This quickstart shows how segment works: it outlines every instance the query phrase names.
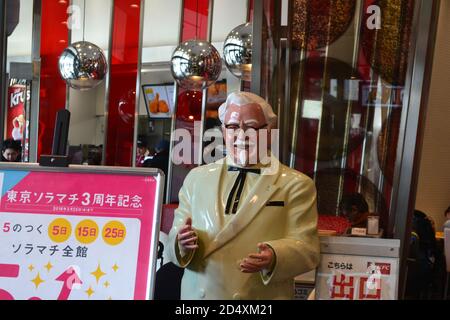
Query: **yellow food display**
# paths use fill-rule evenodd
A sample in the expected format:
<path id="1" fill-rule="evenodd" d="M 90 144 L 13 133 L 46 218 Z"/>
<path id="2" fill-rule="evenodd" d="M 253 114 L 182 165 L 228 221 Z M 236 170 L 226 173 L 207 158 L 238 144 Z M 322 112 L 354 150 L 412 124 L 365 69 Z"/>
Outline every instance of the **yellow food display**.
<path id="1" fill-rule="evenodd" d="M 149 108 L 151 113 L 168 113 L 170 110 L 168 105 L 166 101 L 164 100 L 159 100 L 160 97 L 158 93 L 156 93 L 155 99 L 151 100 Z"/>
<path id="2" fill-rule="evenodd" d="M 169 107 L 167 103 L 165 102 L 167 101 L 162 100 L 160 101 L 159 102 L 159 109 L 158 107 L 159 112 L 164 113 L 168 113 L 169 111 Z"/>
<path id="3" fill-rule="evenodd" d="M 156 94 L 156 98 L 151 101 L 150 104 L 149 108 L 151 113 L 158 113 L 159 96 L 159 94 Z"/>

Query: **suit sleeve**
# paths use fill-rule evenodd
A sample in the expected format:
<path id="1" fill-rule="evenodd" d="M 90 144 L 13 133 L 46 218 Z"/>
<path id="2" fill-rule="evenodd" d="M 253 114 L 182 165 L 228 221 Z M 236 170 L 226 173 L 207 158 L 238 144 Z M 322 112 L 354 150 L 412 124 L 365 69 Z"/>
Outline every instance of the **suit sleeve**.
<path id="1" fill-rule="evenodd" d="M 190 192 L 192 191 L 191 179 L 190 178 L 191 174 L 188 174 L 179 193 L 179 204 L 178 208 L 174 211 L 174 219 L 172 227 L 169 233 L 169 241 L 168 239 L 169 247 L 169 260 L 178 266 L 182 268 L 186 268 L 191 262 L 195 254 L 196 250 L 192 250 L 187 253 L 182 253 L 179 248 L 178 243 L 177 236 L 178 232 L 185 224 L 188 218 L 191 217 L 192 218 L 190 202 L 191 196 Z"/>
<path id="2" fill-rule="evenodd" d="M 285 238 L 267 242 L 267 243 L 273 250 L 275 254 L 276 262 L 272 272 L 266 274 L 260 273 L 265 286 L 272 282 L 276 282 L 285 281 L 307 272 L 317 267 L 320 257 L 320 251 L 319 240 L 317 230 L 317 220 L 316 189 L 313 181 L 309 178 L 302 181 L 298 181 L 290 194 L 288 205 L 288 219 L 287 234 Z"/>

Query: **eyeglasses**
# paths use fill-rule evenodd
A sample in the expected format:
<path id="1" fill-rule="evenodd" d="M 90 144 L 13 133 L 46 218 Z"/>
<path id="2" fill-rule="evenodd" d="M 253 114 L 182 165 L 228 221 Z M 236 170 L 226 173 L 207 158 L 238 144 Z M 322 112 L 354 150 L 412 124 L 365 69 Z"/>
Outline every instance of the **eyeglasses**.
<path id="1" fill-rule="evenodd" d="M 245 132 L 249 130 L 252 130 L 257 131 L 261 129 L 265 128 L 269 125 L 266 124 L 262 126 L 258 127 L 250 126 L 240 127 L 239 125 L 235 124 L 227 124 L 223 126 L 226 128 L 224 129 L 231 130 L 238 130 L 240 129 L 244 131 Z"/>

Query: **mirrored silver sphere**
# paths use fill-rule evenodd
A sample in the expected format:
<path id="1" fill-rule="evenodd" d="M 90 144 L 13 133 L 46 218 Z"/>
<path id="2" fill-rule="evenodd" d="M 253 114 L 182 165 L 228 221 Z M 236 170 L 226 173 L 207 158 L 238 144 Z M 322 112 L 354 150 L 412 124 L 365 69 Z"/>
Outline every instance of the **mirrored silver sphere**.
<path id="1" fill-rule="evenodd" d="M 253 38 L 252 35 L 252 23 L 247 23 L 239 26 L 232 30 L 225 40 L 223 54 L 226 65 L 230 72 L 237 77 L 247 81 L 251 81 L 252 55 Z"/>
<path id="2" fill-rule="evenodd" d="M 171 69 L 172 75 L 179 85 L 184 89 L 200 91 L 210 86 L 218 80 L 222 69 L 222 61 L 219 53 L 215 47 L 206 41 L 196 40 L 191 40 L 181 43 L 175 50 L 171 59 Z"/>
<path id="3" fill-rule="evenodd" d="M 107 62 L 103 52 L 97 45 L 84 41 L 71 44 L 64 50 L 59 59 L 59 71 L 62 77 L 71 88 L 79 90 L 89 90 L 99 85 L 105 78 L 107 71 Z"/>

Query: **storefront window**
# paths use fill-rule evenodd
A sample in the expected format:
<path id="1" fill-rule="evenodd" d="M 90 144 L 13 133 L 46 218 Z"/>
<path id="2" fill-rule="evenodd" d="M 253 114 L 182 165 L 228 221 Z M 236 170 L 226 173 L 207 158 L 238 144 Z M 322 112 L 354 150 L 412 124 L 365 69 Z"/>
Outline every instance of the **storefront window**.
<path id="1" fill-rule="evenodd" d="M 149 167 L 161 169 L 167 177 L 170 164 L 169 156 L 172 125 L 175 111 L 175 85 L 170 70 L 170 62 L 172 53 L 179 43 L 180 23 L 182 0 L 168 1 L 149 0 L 145 2 L 145 8 L 143 28 L 142 64 L 140 72 L 140 90 L 141 90 L 138 113 L 136 151 L 136 159 L 134 165 L 138 167 Z M 166 177 L 165 186 L 168 186 Z"/>
<path id="2" fill-rule="evenodd" d="M 72 164 L 81 164 L 98 165 L 102 164 L 103 156 L 103 149 L 105 141 L 105 117 L 106 115 L 107 81 L 103 80 L 98 86 L 88 90 L 77 90 L 69 87 L 68 97 L 69 95 L 68 109 L 71 113 L 71 121 L 69 135 L 69 154 Z M 83 40 L 93 43 L 103 50 L 106 60 L 109 65 L 109 52 L 111 20 L 112 0 L 88 1 L 76 0 L 72 2 L 74 19 L 78 16 L 80 19 L 79 23 L 74 23 L 70 31 L 71 43 L 75 43 Z"/>
<path id="3" fill-rule="evenodd" d="M 190 170 L 200 164 L 198 153 L 199 147 L 202 121 L 204 131 L 212 129 L 218 130 L 220 126 L 217 109 L 226 98 L 227 94 L 240 89 L 242 83 L 231 74 L 223 64 L 221 73 L 217 82 L 206 90 L 202 91 L 192 91 L 178 88 L 176 121 L 175 129 L 187 129 L 191 133 L 192 141 L 191 163 L 173 164 L 172 169 L 169 202 L 178 202 L 178 193 L 186 176 Z M 206 0 L 196 1 L 184 2 L 184 9 L 183 24 L 181 30 L 181 40 L 196 39 L 209 41 L 219 52 L 223 59 L 223 43 L 228 34 L 237 26 L 246 22 L 248 5 L 247 1 L 234 1 L 232 9 L 227 1 L 219 0 L 212 2 Z M 207 149 L 207 143 L 202 143 L 202 155 Z M 203 111 L 203 99 L 206 99 L 204 114 Z M 213 8 L 209 7 L 209 3 L 213 3 Z M 209 26 L 207 20 L 211 17 Z"/>
<path id="4" fill-rule="evenodd" d="M 30 138 L 29 140 L 31 100 L 31 89 L 33 77 L 32 72 L 32 34 L 33 4 L 32 0 L 12 1 L 7 1 L 7 69 L 6 67 L 8 88 L 7 89 L 7 107 L 2 109 L 4 120 L 4 131 L 3 135 L 4 145 L 2 149 L 2 161 L 16 161 L 29 162 L 29 156 Z M 5 157 L 3 153 L 18 153 L 15 157 Z"/>
<path id="5" fill-rule="evenodd" d="M 368 230 L 375 237 L 392 235 L 392 212 L 390 208 L 401 116 L 410 48 L 411 27 L 415 2 L 406 0 L 390 1 L 322 1 L 294 0 L 289 7 L 289 25 L 286 37 L 277 42 L 274 36 L 277 32 L 277 21 L 271 16 L 276 9 L 271 1 L 264 2 L 263 37 L 262 64 L 270 64 L 279 56 L 272 73 L 261 72 L 261 92 L 271 101 L 281 103 L 275 106 L 281 115 L 282 133 L 282 161 L 315 179 L 318 192 L 319 228 L 326 234 L 345 234 L 351 232 L 351 226 L 367 228 L 369 219 L 375 228 Z"/>

